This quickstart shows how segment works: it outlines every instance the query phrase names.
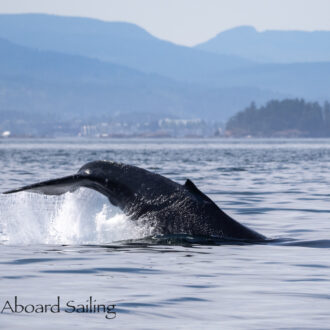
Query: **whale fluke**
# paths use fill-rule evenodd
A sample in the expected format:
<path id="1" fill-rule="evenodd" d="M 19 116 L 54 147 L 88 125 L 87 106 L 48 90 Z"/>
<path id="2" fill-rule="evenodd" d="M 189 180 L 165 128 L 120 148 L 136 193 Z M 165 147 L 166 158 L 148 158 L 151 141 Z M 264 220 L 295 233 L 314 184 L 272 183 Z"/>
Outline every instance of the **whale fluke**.
<path id="1" fill-rule="evenodd" d="M 42 182 L 25 186 L 20 188 L 6 191 L 2 194 L 8 194 L 26 191 L 48 195 L 59 195 L 63 194 L 67 192 L 72 192 L 80 187 L 84 186 L 85 180 L 87 179 L 80 175 L 72 175 L 61 178 L 49 180 Z"/>

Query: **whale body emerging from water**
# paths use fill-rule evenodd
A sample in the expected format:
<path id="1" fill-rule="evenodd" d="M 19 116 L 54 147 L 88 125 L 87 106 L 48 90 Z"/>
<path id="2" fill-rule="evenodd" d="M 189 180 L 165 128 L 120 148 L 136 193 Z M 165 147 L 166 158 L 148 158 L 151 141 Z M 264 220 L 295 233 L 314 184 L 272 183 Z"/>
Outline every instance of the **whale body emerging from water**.
<path id="1" fill-rule="evenodd" d="M 165 177 L 138 167 L 109 161 L 93 161 L 83 166 L 77 173 L 73 175 L 29 185 L 21 188 L 4 192 L 6 194 L 27 191 L 49 195 L 59 195 L 67 192 L 71 192 L 81 187 L 89 188 L 97 191 L 106 196 L 112 204 L 118 207 L 133 220 L 141 219 L 154 222 L 157 234 L 183 234 L 206 237 L 258 241 L 266 238 L 262 235 L 237 222 L 225 213 L 208 197 L 197 188 L 193 182 L 188 179 L 183 186 Z"/>

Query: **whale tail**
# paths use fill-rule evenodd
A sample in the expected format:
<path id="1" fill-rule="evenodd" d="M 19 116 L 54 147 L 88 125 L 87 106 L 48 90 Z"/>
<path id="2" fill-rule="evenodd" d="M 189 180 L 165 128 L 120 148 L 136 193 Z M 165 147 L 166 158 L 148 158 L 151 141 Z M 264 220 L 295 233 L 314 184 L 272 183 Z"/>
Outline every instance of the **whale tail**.
<path id="1" fill-rule="evenodd" d="M 28 191 L 36 193 L 44 194 L 49 195 L 59 195 L 63 194 L 67 192 L 72 192 L 81 187 L 87 187 L 90 181 L 85 176 L 78 174 L 73 175 L 55 179 L 49 180 L 30 185 L 25 186 L 17 189 L 7 191 L 2 194 L 9 194 L 24 191 Z"/>

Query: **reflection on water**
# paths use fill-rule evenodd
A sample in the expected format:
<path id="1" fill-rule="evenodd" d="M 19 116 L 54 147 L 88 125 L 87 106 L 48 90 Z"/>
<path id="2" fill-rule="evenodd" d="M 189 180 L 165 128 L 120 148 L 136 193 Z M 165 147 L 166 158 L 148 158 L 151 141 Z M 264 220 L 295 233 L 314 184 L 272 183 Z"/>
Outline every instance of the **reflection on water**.
<path id="1" fill-rule="evenodd" d="M 17 329 L 30 324 L 33 329 L 44 329 L 45 323 L 64 328 L 78 326 L 82 329 L 113 327 L 150 329 L 187 328 L 227 329 L 240 328 L 248 329 L 281 328 L 327 328 L 330 320 L 330 261 L 329 257 L 330 239 L 330 175 L 330 140 L 149 140 L 134 141 L 128 140 L 28 140 L 0 140 L 0 186 L 3 191 L 37 181 L 73 173 L 86 162 L 97 159 L 115 160 L 140 166 L 167 176 L 181 183 L 189 177 L 222 208 L 234 218 L 268 237 L 262 244 L 247 244 L 243 242 L 203 240 L 184 236 L 150 237 L 150 229 L 131 222 L 100 195 L 85 189 L 59 197 L 34 195 L 25 193 L 11 196 L 0 196 L 1 282 L 1 303 L 16 296 L 26 303 L 53 303 L 59 295 L 62 301 L 73 300 L 84 303 L 91 295 L 100 303 L 116 303 L 117 319 L 109 321 L 97 314 L 0 315 L 0 323 L 5 328 Z"/>

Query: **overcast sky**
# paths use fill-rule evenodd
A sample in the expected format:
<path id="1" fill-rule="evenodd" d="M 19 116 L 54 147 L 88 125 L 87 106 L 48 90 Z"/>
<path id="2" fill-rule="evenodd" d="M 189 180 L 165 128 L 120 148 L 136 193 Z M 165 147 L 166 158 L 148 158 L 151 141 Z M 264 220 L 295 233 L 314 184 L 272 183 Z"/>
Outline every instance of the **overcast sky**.
<path id="1" fill-rule="evenodd" d="M 211 38 L 221 31 L 240 25 L 251 25 L 260 30 L 270 29 L 321 30 L 330 30 L 330 0 L 0 0 L 0 13 L 46 13 L 62 15 L 91 17 L 109 21 L 122 21 L 135 23 L 144 28 L 157 37 L 180 44 L 193 45 Z"/>

